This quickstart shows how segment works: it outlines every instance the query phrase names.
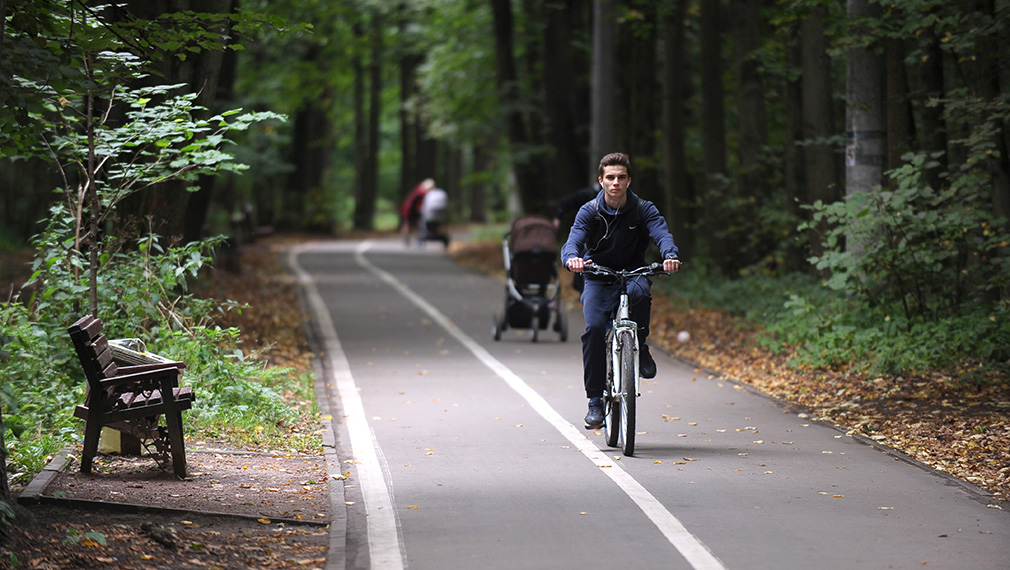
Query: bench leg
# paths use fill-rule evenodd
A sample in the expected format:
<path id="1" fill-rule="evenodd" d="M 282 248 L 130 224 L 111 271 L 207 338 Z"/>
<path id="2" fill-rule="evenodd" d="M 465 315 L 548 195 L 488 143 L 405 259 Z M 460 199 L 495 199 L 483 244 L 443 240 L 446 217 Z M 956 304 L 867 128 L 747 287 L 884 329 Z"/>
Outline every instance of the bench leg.
<path id="1" fill-rule="evenodd" d="M 174 472 L 177 477 L 182 478 L 186 478 L 186 462 L 184 442 L 181 414 L 181 410 L 173 410 L 165 413 L 171 451 Z"/>
<path id="2" fill-rule="evenodd" d="M 91 473 L 93 461 L 97 454 L 102 425 L 97 418 L 89 418 L 86 421 L 83 451 L 80 471 L 83 473 Z"/>

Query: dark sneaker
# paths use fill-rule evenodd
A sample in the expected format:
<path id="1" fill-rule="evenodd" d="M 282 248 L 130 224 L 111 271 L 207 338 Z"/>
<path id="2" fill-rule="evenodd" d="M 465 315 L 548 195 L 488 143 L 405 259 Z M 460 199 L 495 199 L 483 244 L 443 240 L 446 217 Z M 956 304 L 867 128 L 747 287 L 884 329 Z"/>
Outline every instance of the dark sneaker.
<path id="1" fill-rule="evenodd" d="M 604 424 L 604 402 L 602 397 L 598 397 L 589 399 L 588 408 L 588 412 L 584 420 L 586 429 L 593 429 L 602 427 Z"/>
<path id="2" fill-rule="evenodd" d="M 640 376 L 643 378 L 650 379 L 655 377 L 657 373 L 657 369 L 656 364 L 650 353 L 647 343 L 640 346 L 639 357 L 639 366 Z"/>

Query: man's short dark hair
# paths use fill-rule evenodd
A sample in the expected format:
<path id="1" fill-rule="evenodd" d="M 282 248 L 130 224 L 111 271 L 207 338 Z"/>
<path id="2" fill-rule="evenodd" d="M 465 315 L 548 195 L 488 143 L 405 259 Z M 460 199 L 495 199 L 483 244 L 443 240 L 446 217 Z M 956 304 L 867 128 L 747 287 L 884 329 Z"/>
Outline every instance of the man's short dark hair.
<path id="1" fill-rule="evenodd" d="M 602 158 L 599 165 L 599 176 L 602 177 L 604 172 L 605 167 L 618 165 L 625 167 L 630 178 L 631 175 L 631 167 L 630 158 L 625 153 L 611 153 Z"/>

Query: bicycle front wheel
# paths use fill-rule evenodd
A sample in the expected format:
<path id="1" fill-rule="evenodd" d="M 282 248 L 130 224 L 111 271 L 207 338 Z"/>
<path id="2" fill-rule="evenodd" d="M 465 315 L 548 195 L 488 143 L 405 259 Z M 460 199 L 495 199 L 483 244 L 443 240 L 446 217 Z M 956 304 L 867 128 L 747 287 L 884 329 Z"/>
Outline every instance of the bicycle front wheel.
<path id="1" fill-rule="evenodd" d="M 611 344 L 613 340 L 613 329 L 607 332 L 606 350 L 607 370 L 607 382 L 604 396 L 605 404 L 605 435 L 606 445 L 610 447 L 616 447 L 619 441 L 620 429 L 620 398 L 617 387 L 621 385 L 620 378 L 621 370 L 612 361 Z"/>
<path id="2" fill-rule="evenodd" d="M 634 345 L 635 341 L 633 335 L 629 332 L 623 332 L 619 338 L 620 346 L 620 367 L 621 371 L 620 394 L 620 433 L 622 444 L 622 451 L 624 455 L 629 456 L 633 455 L 635 447 L 636 399 L 636 382 L 635 373 L 636 367 Z"/>

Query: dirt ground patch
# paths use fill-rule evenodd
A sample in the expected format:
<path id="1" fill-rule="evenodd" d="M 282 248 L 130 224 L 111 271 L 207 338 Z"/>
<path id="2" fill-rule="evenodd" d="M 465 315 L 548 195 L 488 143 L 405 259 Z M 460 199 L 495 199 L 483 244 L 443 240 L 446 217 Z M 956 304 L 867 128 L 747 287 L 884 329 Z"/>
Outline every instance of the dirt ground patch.
<path id="1" fill-rule="evenodd" d="M 105 456 L 100 459 L 90 475 L 80 474 L 78 461 L 74 461 L 47 486 L 44 495 L 51 498 L 97 501 L 206 512 L 303 521 L 327 521 L 330 511 L 326 466 L 321 456 L 304 456 L 222 449 L 187 452 L 187 479 L 179 480 L 169 471 L 162 470 L 150 457 L 127 457 Z"/>
<path id="2" fill-rule="evenodd" d="M 159 512 L 131 513 L 50 505 L 41 505 L 20 514 L 11 549 L 0 558 L 0 568 L 91 569 L 173 569 L 181 568 L 226 569 L 324 568 L 327 555 L 328 533 L 326 527 L 269 522 L 259 523 L 233 517 L 195 514 L 178 515 Z"/>
<path id="3" fill-rule="evenodd" d="M 80 474 L 78 460 L 73 459 L 46 485 L 39 503 L 22 509 L 9 546 L 0 550 L 0 568 L 240 568 L 323 568 L 329 547 L 330 483 L 323 455 L 277 453 L 212 447 L 187 451 L 188 478 L 180 480 L 149 457 L 123 456 L 99 456 L 91 475 Z"/>

